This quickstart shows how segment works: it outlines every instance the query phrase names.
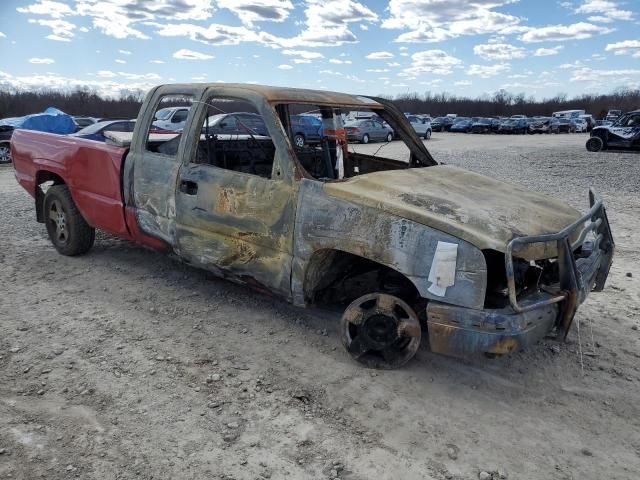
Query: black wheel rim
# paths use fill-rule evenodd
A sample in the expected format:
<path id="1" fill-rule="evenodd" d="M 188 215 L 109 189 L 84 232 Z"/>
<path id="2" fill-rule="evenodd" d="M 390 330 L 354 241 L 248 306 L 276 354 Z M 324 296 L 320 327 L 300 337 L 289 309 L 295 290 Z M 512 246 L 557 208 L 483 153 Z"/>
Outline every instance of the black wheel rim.
<path id="1" fill-rule="evenodd" d="M 374 293 L 359 298 L 347 307 L 342 318 L 342 340 L 349 354 L 357 361 L 371 368 L 389 369 L 401 367 L 414 356 L 419 346 L 421 335 L 420 324 L 414 311 L 402 300 L 391 295 Z"/>
<path id="2" fill-rule="evenodd" d="M 67 215 L 62 206 L 61 202 L 54 198 L 49 207 L 48 216 L 48 220 L 53 241 L 58 245 L 66 245 L 69 240 L 69 233 Z"/>

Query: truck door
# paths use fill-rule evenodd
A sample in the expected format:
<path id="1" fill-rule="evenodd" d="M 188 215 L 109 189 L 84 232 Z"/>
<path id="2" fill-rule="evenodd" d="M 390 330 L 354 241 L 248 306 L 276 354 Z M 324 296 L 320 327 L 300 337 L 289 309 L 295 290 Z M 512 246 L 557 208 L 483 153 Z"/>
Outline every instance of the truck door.
<path id="1" fill-rule="evenodd" d="M 202 105 L 199 124 L 202 128 L 192 128 L 189 141 L 194 147 L 180 168 L 176 194 L 176 234 L 179 254 L 190 262 L 215 272 L 222 276 L 228 276 L 290 297 L 290 283 L 295 205 L 294 182 L 286 172 L 289 160 L 282 129 L 274 126 L 275 114 L 267 104 L 261 106 L 245 100 L 215 96 Z M 207 119 L 219 113 L 229 113 L 238 125 L 238 130 L 232 134 L 219 133 L 217 129 L 208 129 Z M 247 113 L 263 115 L 265 109 L 272 119 L 265 122 L 270 136 L 260 135 L 242 121 Z"/>
<path id="2" fill-rule="evenodd" d="M 164 107 L 183 106 L 187 111 L 193 103 L 195 91 L 182 94 L 170 93 L 163 94 L 163 89 L 169 93 L 168 87 L 161 87 L 145 101 L 149 106 L 137 121 L 137 128 L 125 166 L 125 195 L 128 205 L 134 207 L 137 222 L 141 230 L 148 235 L 161 239 L 170 245 L 175 247 L 175 197 L 176 181 L 184 147 L 183 136 L 181 132 L 163 133 L 152 124 L 156 112 Z"/>

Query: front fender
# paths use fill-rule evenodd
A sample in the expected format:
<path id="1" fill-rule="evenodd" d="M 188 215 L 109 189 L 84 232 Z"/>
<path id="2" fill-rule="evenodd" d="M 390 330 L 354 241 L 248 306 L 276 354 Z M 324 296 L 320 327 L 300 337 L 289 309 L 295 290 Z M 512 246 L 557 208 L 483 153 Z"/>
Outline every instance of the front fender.
<path id="1" fill-rule="evenodd" d="M 338 250 L 372 260 L 402 273 L 413 283 L 422 297 L 469 308 L 483 308 L 487 278 L 485 257 L 479 249 L 467 242 L 432 228 L 371 207 L 363 206 L 338 198 L 326 195 L 319 181 L 303 179 L 300 183 L 294 238 L 294 255 L 292 277 L 292 293 L 295 304 L 305 305 L 304 282 L 309 263 L 315 252 L 322 250 Z M 442 296 L 429 290 L 433 283 L 428 279 L 438 242 L 457 243 L 457 252 L 454 281 Z"/>

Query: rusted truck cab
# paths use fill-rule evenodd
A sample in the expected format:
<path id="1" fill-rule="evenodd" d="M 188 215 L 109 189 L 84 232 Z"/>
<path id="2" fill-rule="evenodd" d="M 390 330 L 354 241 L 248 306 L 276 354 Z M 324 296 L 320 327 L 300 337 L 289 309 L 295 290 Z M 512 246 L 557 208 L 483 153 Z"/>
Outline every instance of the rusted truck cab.
<path id="1" fill-rule="evenodd" d="M 553 198 L 435 161 L 404 116 L 388 101 L 378 98 L 321 91 L 233 84 L 189 84 L 160 86 L 149 92 L 132 136 L 116 135 L 110 140 L 126 150 L 122 165 L 122 205 L 131 238 L 152 241 L 189 263 L 228 278 L 276 294 L 299 306 L 329 305 L 342 307 L 341 332 L 343 343 L 353 358 L 373 368 L 398 368 L 414 356 L 424 335 L 433 351 L 458 356 L 507 353 L 530 345 L 549 333 L 564 339 L 578 306 L 590 291 L 603 289 L 615 247 L 603 203 L 591 193 L 589 211 L 584 214 Z M 343 119 L 349 111 L 369 111 L 374 120 L 392 128 L 405 157 L 387 159 L 383 154 L 389 145 L 349 145 Z M 183 130 L 158 132 L 154 127 L 155 111 L 185 104 L 190 110 Z M 291 118 L 311 114 L 322 121 L 320 140 L 302 137 Z"/>

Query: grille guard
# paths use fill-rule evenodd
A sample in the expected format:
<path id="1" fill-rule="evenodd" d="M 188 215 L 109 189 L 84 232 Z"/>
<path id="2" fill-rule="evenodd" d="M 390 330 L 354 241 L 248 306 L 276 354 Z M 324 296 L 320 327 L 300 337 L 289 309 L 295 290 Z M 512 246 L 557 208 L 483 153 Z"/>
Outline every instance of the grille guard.
<path id="1" fill-rule="evenodd" d="M 596 197 L 594 190 L 590 188 L 589 193 L 590 211 L 573 223 L 556 233 L 518 237 L 514 238 L 508 243 L 505 254 L 505 265 L 507 277 L 508 294 L 511 306 L 515 312 L 521 313 L 556 303 L 562 302 L 558 326 L 563 337 L 566 338 L 578 305 L 584 300 L 590 291 L 602 291 L 612 262 L 615 245 L 603 201 Z M 552 293 L 549 298 L 524 305 L 519 305 L 516 287 L 513 254 L 514 247 L 527 244 L 557 242 L 559 273 L 559 290 Z M 576 259 L 573 253 L 575 249 L 582 245 L 587 235 L 592 230 L 596 236 L 590 257 Z M 589 221 L 575 242 L 570 242 L 571 234 Z"/>

